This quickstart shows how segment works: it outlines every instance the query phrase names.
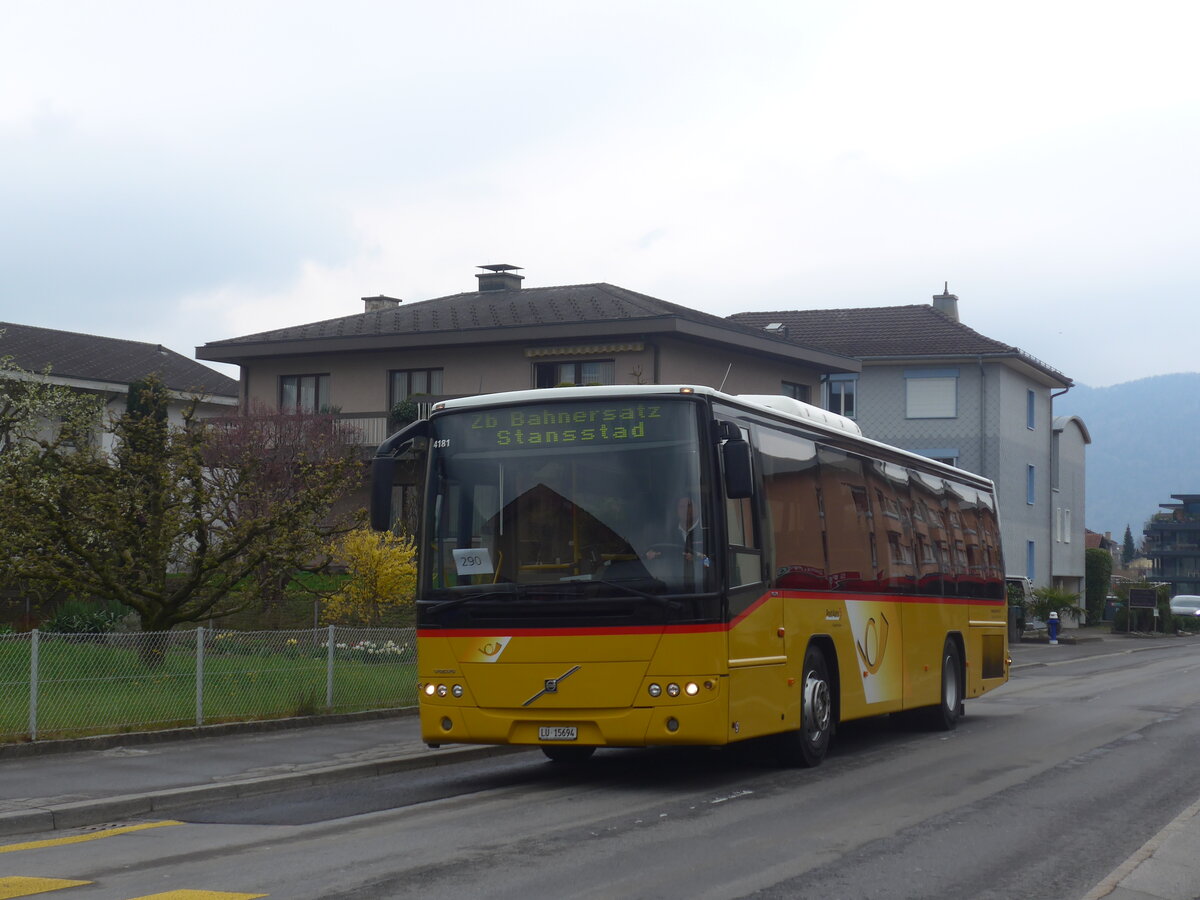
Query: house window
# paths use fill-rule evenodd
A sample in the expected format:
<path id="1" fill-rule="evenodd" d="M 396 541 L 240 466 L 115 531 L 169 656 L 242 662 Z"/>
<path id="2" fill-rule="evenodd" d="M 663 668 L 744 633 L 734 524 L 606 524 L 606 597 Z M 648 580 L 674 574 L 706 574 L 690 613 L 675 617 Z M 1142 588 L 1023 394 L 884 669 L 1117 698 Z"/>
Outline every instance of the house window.
<path id="1" fill-rule="evenodd" d="M 926 457 L 945 464 L 957 467 L 959 464 L 960 452 L 958 448 L 928 448 L 926 449 L 915 449 L 913 452 Z"/>
<path id="2" fill-rule="evenodd" d="M 811 402 L 811 390 L 809 385 L 783 381 L 781 384 L 781 392 L 783 396 L 789 397 L 806 403 Z"/>
<path id="3" fill-rule="evenodd" d="M 1027 390 L 1026 416 L 1027 420 L 1027 428 L 1034 431 L 1036 424 L 1036 395 L 1034 390 Z"/>
<path id="4" fill-rule="evenodd" d="M 1061 488 L 1061 455 L 1060 451 L 1061 439 L 1061 431 L 1053 431 L 1051 438 L 1051 458 L 1050 462 L 1051 472 L 1051 486 L 1054 491 L 1059 491 Z"/>
<path id="5" fill-rule="evenodd" d="M 319 412 L 328 410 L 330 406 L 330 374 L 310 374 L 308 375 L 286 375 L 280 377 L 280 410 L 286 412 Z"/>
<path id="6" fill-rule="evenodd" d="M 534 366 L 535 388 L 548 388 L 566 385 L 615 385 L 615 365 L 613 360 L 593 360 L 591 361 L 556 362 L 537 363 Z"/>
<path id="7" fill-rule="evenodd" d="M 1034 541 L 1031 540 L 1026 543 L 1026 558 L 1027 576 L 1031 582 L 1036 580 L 1036 571 L 1035 567 L 1036 561 L 1036 546 Z"/>
<path id="8" fill-rule="evenodd" d="M 443 369 L 431 369 L 396 370 L 389 373 L 389 389 L 391 406 L 417 395 L 437 395 L 443 392 Z"/>
<path id="9" fill-rule="evenodd" d="M 828 410 L 853 419 L 857 413 L 856 394 L 857 375 L 830 375 L 825 383 L 825 406 Z"/>
<path id="10" fill-rule="evenodd" d="M 1027 465 L 1027 504 L 1034 505 L 1036 498 L 1036 471 L 1034 465 Z"/>
<path id="11" fill-rule="evenodd" d="M 957 418 L 957 391 L 958 369 L 930 369 L 928 370 L 905 370 L 906 392 L 906 418 Z"/>

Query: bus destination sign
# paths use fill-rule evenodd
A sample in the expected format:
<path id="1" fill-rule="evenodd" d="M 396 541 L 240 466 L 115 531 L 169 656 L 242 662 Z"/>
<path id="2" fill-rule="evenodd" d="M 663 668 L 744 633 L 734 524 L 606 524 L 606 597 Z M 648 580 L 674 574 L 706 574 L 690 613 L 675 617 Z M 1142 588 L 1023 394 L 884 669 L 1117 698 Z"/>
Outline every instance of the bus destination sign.
<path id="1" fill-rule="evenodd" d="M 639 400 L 632 402 L 545 404 L 534 406 L 491 408 L 480 412 L 466 411 L 455 417 L 466 444 L 472 447 L 516 448 L 549 445 L 569 445 L 642 442 L 678 438 L 687 431 L 680 431 L 683 413 L 690 405 Z"/>

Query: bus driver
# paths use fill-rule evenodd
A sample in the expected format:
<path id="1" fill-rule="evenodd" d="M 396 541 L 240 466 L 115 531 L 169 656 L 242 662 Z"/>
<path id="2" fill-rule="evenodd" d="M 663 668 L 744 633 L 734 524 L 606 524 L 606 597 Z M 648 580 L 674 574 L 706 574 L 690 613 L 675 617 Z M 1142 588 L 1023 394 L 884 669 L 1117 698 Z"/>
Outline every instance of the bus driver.
<path id="1" fill-rule="evenodd" d="M 676 520 L 667 541 L 653 543 L 643 556 L 648 562 L 664 558 L 662 562 L 650 567 L 653 574 L 656 569 L 672 576 L 671 581 L 679 581 L 681 576 L 685 589 L 692 589 L 703 582 L 703 568 L 710 564 L 705 552 L 704 540 L 698 504 L 690 493 L 678 497 L 675 514 Z"/>

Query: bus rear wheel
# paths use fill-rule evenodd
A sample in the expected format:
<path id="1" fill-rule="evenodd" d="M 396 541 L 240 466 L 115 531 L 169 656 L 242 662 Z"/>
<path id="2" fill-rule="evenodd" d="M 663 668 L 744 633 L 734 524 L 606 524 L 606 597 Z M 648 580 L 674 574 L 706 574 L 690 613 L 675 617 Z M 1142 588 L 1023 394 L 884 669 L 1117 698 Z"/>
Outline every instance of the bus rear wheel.
<path id="1" fill-rule="evenodd" d="M 935 731 L 949 731 L 955 728 L 962 713 L 964 692 L 963 687 L 961 657 L 957 642 L 948 637 L 945 642 L 941 657 L 941 674 L 940 703 L 922 710 L 924 724 Z"/>
<path id="2" fill-rule="evenodd" d="M 543 745 L 541 749 L 545 756 L 553 762 L 567 764 L 584 762 L 592 756 L 596 748 L 592 746 L 573 746 Z"/>
<path id="3" fill-rule="evenodd" d="M 818 766 L 828 751 L 833 729 L 833 694 L 830 684 L 828 665 L 824 652 L 814 645 L 808 647 L 805 654 L 801 687 L 800 725 L 798 729 L 778 736 L 779 758 L 784 765 L 810 767 Z"/>

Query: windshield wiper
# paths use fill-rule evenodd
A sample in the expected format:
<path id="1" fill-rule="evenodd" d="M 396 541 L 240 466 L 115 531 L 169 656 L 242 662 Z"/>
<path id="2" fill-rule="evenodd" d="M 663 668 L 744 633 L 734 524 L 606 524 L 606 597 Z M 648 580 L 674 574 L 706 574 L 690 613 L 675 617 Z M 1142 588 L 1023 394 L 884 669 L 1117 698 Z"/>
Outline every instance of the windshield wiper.
<path id="1" fill-rule="evenodd" d="M 600 579 L 593 579 L 588 583 L 595 584 L 600 584 L 613 589 L 623 591 L 634 596 L 649 600 L 666 608 L 676 610 L 684 608 L 682 603 L 660 595 L 652 594 L 624 584 Z"/>
<path id="2" fill-rule="evenodd" d="M 424 610 L 425 613 L 432 614 L 444 609 L 459 605 L 468 601 L 488 599 L 502 596 L 513 597 L 518 596 L 518 585 L 508 582 L 506 590 L 493 590 L 480 593 L 469 593 L 438 602 Z"/>

